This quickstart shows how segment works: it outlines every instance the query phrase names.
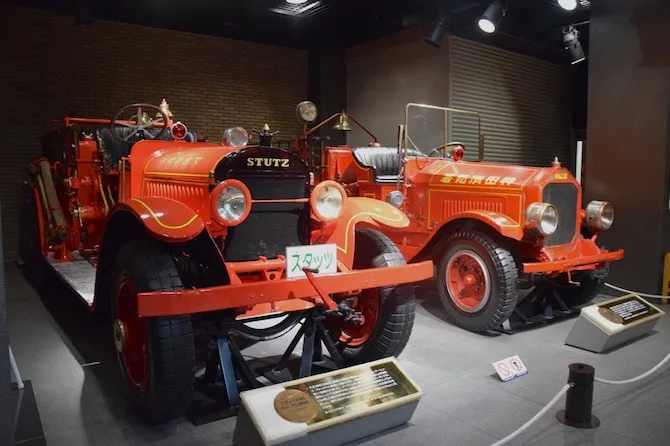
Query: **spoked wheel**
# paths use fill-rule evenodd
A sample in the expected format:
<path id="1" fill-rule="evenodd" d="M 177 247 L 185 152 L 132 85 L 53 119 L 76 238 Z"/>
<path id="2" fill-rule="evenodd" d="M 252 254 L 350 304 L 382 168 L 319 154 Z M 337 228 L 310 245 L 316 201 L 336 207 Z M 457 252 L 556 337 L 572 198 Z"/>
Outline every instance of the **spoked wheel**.
<path id="1" fill-rule="evenodd" d="M 195 351 L 191 319 L 189 315 L 169 317 L 139 318 L 137 310 L 137 296 L 139 292 L 152 291 L 171 291 L 183 289 L 181 280 L 172 257 L 162 250 L 159 243 L 152 240 L 139 240 L 122 246 L 114 263 L 114 290 L 111 307 L 114 333 L 114 342 L 120 367 L 128 385 L 131 400 L 141 417 L 151 423 L 162 423 L 184 415 L 191 403 L 194 389 Z"/>
<path id="2" fill-rule="evenodd" d="M 362 316 L 356 320 L 345 321 L 342 317 L 329 316 L 326 325 L 333 338 L 337 341 L 344 360 L 350 364 L 362 363 L 391 356 L 397 356 L 404 350 L 412 331 L 415 315 L 415 305 L 413 285 L 400 285 L 364 290 L 354 298 L 351 307 Z M 356 229 L 356 249 L 354 257 L 354 269 L 363 269 L 406 265 L 405 259 L 395 245 L 389 238 L 377 231 L 369 229 Z"/>
<path id="3" fill-rule="evenodd" d="M 449 320 L 461 327 L 474 332 L 483 332 L 500 326 L 512 314 L 517 302 L 517 290 L 516 285 L 518 274 L 516 263 L 510 252 L 499 245 L 488 235 L 475 231 L 465 230 L 453 234 L 447 239 L 438 271 L 437 285 L 440 298 Z"/>

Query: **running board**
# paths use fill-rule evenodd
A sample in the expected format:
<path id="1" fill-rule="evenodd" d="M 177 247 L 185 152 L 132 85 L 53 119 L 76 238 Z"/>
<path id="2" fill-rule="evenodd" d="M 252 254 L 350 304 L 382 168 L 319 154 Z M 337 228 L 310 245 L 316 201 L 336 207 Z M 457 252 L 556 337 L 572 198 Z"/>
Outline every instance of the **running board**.
<path id="1" fill-rule="evenodd" d="M 57 261 L 56 259 L 47 257 L 46 260 L 57 274 L 89 307 L 92 306 L 94 299 L 94 293 L 96 274 L 96 270 L 91 263 L 78 252 L 75 251 L 71 253 L 72 261 L 66 262 Z"/>

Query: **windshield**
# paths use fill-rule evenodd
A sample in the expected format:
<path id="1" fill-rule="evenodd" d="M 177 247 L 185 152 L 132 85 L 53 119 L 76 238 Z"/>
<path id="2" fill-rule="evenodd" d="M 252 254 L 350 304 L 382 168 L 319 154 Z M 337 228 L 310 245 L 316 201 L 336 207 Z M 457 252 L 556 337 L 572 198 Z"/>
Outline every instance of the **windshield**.
<path id="1" fill-rule="evenodd" d="M 405 134 L 405 139 L 404 143 L 408 156 L 444 156 L 449 153 L 452 147 L 447 147 L 446 151 L 436 150 L 448 144 L 457 142 L 465 146 L 465 159 L 479 159 L 479 151 L 480 119 L 476 112 L 422 104 L 411 103 L 406 105 Z"/>

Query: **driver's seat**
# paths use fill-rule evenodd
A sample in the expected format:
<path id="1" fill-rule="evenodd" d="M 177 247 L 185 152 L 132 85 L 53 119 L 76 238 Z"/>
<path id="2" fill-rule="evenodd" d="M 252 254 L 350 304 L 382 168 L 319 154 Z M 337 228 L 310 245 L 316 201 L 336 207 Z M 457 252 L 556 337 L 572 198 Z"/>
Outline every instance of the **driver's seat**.
<path id="1" fill-rule="evenodd" d="M 400 168 L 399 157 L 397 148 L 379 147 L 361 147 L 352 149 L 352 154 L 357 163 L 363 167 L 372 169 L 373 175 L 373 179 L 375 183 L 394 183 L 398 181 L 398 177 L 400 173 Z"/>

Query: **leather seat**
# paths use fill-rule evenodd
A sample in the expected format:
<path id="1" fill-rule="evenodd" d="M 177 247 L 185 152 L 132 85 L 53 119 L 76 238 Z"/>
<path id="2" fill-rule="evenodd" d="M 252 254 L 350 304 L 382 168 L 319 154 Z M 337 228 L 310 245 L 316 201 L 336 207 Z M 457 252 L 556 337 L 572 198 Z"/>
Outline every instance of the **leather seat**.
<path id="1" fill-rule="evenodd" d="M 98 144 L 100 152 L 102 152 L 105 171 L 107 173 L 110 168 L 116 168 L 121 158 L 129 156 L 133 145 L 142 139 L 122 141 L 113 137 L 110 127 L 99 127 L 95 132 L 98 139 Z M 118 127 L 116 130 L 118 136 L 124 138 L 129 136 L 134 130 L 126 127 Z M 169 141 L 175 140 L 168 129 L 156 140 Z M 196 142 L 197 138 L 195 134 L 191 132 L 187 132 L 184 142 Z M 153 135 L 157 134 L 159 130 L 155 129 L 151 129 Z"/>
<path id="2" fill-rule="evenodd" d="M 379 147 L 361 147 L 352 149 L 352 153 L 355 159 L 361 166 L 373 169 L 374 182 L 378 183 L 392 183 L 397 181 L 400 170 L 399 156 L 397 148 Z"/>

